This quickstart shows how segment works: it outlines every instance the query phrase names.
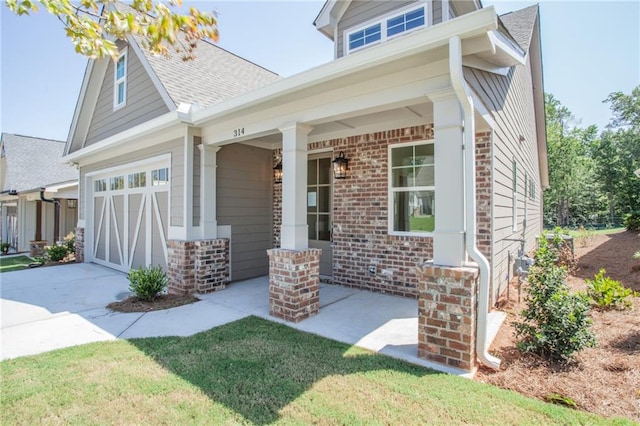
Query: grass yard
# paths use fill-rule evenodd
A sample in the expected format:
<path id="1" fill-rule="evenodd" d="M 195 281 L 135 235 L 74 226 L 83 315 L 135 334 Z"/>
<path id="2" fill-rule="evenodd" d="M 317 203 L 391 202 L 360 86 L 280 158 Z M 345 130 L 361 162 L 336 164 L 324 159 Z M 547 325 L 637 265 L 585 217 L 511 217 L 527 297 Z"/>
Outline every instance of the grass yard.
<path id="1" fill-rule="evenodd" d="M 410 231 L 425 231 L 432 232 L 435 228 L 435 216 L 409 216 L 410 226 Z"/>
<path id="2" fill-rule="evenodd" d="M 27 268 L 29 264 L 34 262 L 30 257 L 24 256 L 4 257 L 0 256 L 0 273 L 21 270 Z"/>
<path id="3" fill-rule="evenodd" d="M 170 337 L 96 343 L 8 361 L 0 363 L 2 386 L 1 412 L 3 424 L 75 423 L 80 424 L 267 424 L 462 424 L 625 424 L 626 420 L 607 420 L 591 414 L 541 402 L 506 390 L 465 379 L 439 373 L 254 317 L 250 317 L 188 338 Z"/>

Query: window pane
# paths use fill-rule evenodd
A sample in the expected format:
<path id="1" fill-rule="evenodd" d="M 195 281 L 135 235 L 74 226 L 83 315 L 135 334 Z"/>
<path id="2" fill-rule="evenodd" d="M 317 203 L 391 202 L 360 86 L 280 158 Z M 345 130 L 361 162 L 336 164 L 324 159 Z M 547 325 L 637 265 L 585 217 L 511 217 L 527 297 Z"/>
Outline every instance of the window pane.
<path id="1" fill-rule="evenodd" d="M 114 177 L 110 178 L 110 189 L 113 190 L 119 190 L 124 189 L 124 176 L 117 176 L 119 177 Z"/>
<path id="2" fill-rule="evenodd" d="M 169 175 L 168 168 L 163 168 L 161 169 L 157 169 L 152 171 L 152 186 L 157 186 L 167 184 L 169 180 Z"/>
<path id="3" fill-rule="evenodd" d="M 416 173 L 415 186 L 434 186 L 434 166 L 429 164 L 428 166 L 418 167 L 416 169 Z"/>
<path id="4" fill-rule="evenodd" d="M 125 56 L 123 56 L 118 59 L 116 71 L 116 79 L 119 79 L 124 77 L 125 71 L 125 62 L 126 64 Z"/>
<path id="5" fill-rule="evenodd" d="M 118 105 L 124 103 L 125 99 L 125 83 L 123 82 L 119 83 L 118 84 L 118 90 L 117 103 Z"/>
<path id="6" fill-rule="evenodd" d="M 413 165 L 413 146 L 406 146 L 408 147 L 392 148 L 392 167 Z"/>
<path id="7" fill-rule="evenodd" d="M 392 187 L 396 188 L 405 187 L 409 187 L 414 186 L 414 167 L 409 167 L 407 168 L 398 168 L 392 170 Z"/>
<path id="8" fill-rule="evenodd" d="M 317 189 L 318 188 L 314 187 L 312 188 L 308 188 L 307 193 L 307 211 L 310 212 L 317 212 L 318 202 L 318 196 Z"/>
<path id="9" fill-rule="evenodd" d="M 331 237 L 329 222 L 329 214 L 319 214 L 318 217 L 318 240 L 326 241 L 330 241 Z"/>
<path id="10" fill-rule="evenodd" d="M 318 160 L 319 166 L 319 184 L 327 184 L 331 183 L 332 164 L 331 163 L 332 160 L 329 158 L 323 158 Z"/>
<path id="11" fill-rule="evenodd" d="M 316 217 L 318 217 L 314 214 L 310 214 L 312 215 L 307 215 L 308 234 L 308 238 L 311 240 L 317 240 L 317 236 Z"/>
<path id="12" fill-rule="evenodd" d="M 318 212 L 325 213 L 329 213 L 330 209 L 329 206 L 330 202 L 329 198 L 330 190 L 329 186 L 318 187 Z"/>
<path id="13" fill-rule="evenodd" d="M 432 232 L 435 227 L 435 218 L 434 214 L 435 202 L 435 196 L 434 191 L 408 191 L 406 192 L 398 192 L 394 193 L 394 203 L 393 207 L 394 211 L 394 231 L 417 232 Z"/>
<path id="14" fill-rule="evenodd" d="M 365 30 L 366 35 L 365 38 L 365 44 L 368 44 L 377 41 L 381 39 L 381 28 L 380 24 L 379 24 L 374 27 L 372 27 L 369 29 Z"/>
<path id="15" fill-rule="evenodd" d="M 418 165 L 425 165 L 434 164 L 434 146 L 431 142 L 430 144 L 419 145 L 415 147 L 415 157 L 416 155 L 415 164 Z"/>
<path id="16" fill-rule="evenodd" d="M 139 173 L 131 174 L 128 176 L 129 188 L 134 188 L 145 187 L 146 185 L 146 174 L 145 172 L 141 172 Z"/>
<path id="17" fill-rule="evenodd" d="M 317 183 L 317 160 L 309 160 L 308 163 L 308 177 L 307 179 L 308 185 L 312 185 Z"/>

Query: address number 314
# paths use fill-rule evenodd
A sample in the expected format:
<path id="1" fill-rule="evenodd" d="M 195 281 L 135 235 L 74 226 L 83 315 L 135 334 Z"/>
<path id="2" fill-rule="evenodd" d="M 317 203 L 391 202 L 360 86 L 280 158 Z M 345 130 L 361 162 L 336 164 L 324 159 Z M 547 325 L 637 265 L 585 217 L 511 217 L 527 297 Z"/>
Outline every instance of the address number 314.
<path id="1" fill-rule="evenodd" d="M 233 137 L 237 137 L 242 136 L 245 134 L 245 129 L 244 127 L 242 128 L 234 129 L 233 132 Z"/>

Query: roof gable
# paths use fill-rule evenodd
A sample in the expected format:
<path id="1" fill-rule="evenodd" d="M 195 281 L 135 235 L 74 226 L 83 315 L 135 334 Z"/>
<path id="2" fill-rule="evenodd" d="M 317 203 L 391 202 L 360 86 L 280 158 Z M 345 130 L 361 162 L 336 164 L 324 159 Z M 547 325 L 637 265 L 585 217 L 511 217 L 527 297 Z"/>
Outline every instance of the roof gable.
<path id="1" fill-rule="evenodd" d="M 3 133 L 2 138 L 2 149 L 5 154 L 4 158 L 5 162 L 4 179 L 2 191 L 15 190 L 19 192 L 33 190 L 44 186 L 78 180 L 78 171 L 72 166 L 62 163 L 62 158 L 64 146 L 64 142 L 60 141 Z"/>
<path id="2" fill-rule="evenodd" d="M 509 33 L 513 38 L 525 52 L 528 52 L 532 37 L 534 28 L 538 15 L 538 5 L 534 5 L 529 7 L 501 15 L 500 19 Z"/>

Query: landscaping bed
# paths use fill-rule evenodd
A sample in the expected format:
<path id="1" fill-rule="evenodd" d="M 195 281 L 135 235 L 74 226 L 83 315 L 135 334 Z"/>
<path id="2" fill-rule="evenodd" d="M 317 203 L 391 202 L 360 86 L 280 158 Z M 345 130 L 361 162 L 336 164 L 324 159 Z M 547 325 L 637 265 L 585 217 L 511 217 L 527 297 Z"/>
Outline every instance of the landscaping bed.
<path id="1" fill-rule="evenodd" d="M 160 295 L 149 301 L 142 300 L 134 296 L 128 298 L 122 301 L 114 302 L 110 303 L 107 308 L 115 311 L 127 313 L 136 312 L 147 312 L 173 308 L 199 301 L 200 299 L 192 295 L 186 295 L 166 294 L 164 295 Z"/>
<path id="2" fill-rule="evenodd" d="M 585 349 L 576 356 L 576 362 L 566 366 L 546 362 L 533 355 L 523 355 L 516 348 L 513 323 L 521 320 L 519 314 L 524 306 L 517 303 L 517 289 L 515 279 L 510 290 L 511 300 L 503 301 L 508 317 L 491 347 L 490 352 L 502 359 L 501 371 L 495 372 L 483 368 L 477 375 L 477 380 L 520 392 L 525 395 L 545 400 L 561 400 L 568 404 L 575 403 L 576 408 L 607 416 L 622 416 L 640 422 L 640 297 L 632 298 L 633 309 L 622 311 L 600 311 L 592 308 L 593 329 L 597 339 L 597 347 Z M 640 292 L 640 260 L 633 260 L 633 254 L 640 249 L 640 236 L 635 232 L 623 231 L 605 235 L 587 235 L 576 237 L 575 248 L 577 264 L 567 281 L 573 291 L 586 291 L 585 279 L 592 279 L 601 268 L 605 268 L 607 276 L 619 281 L 626 287 Z"/>

